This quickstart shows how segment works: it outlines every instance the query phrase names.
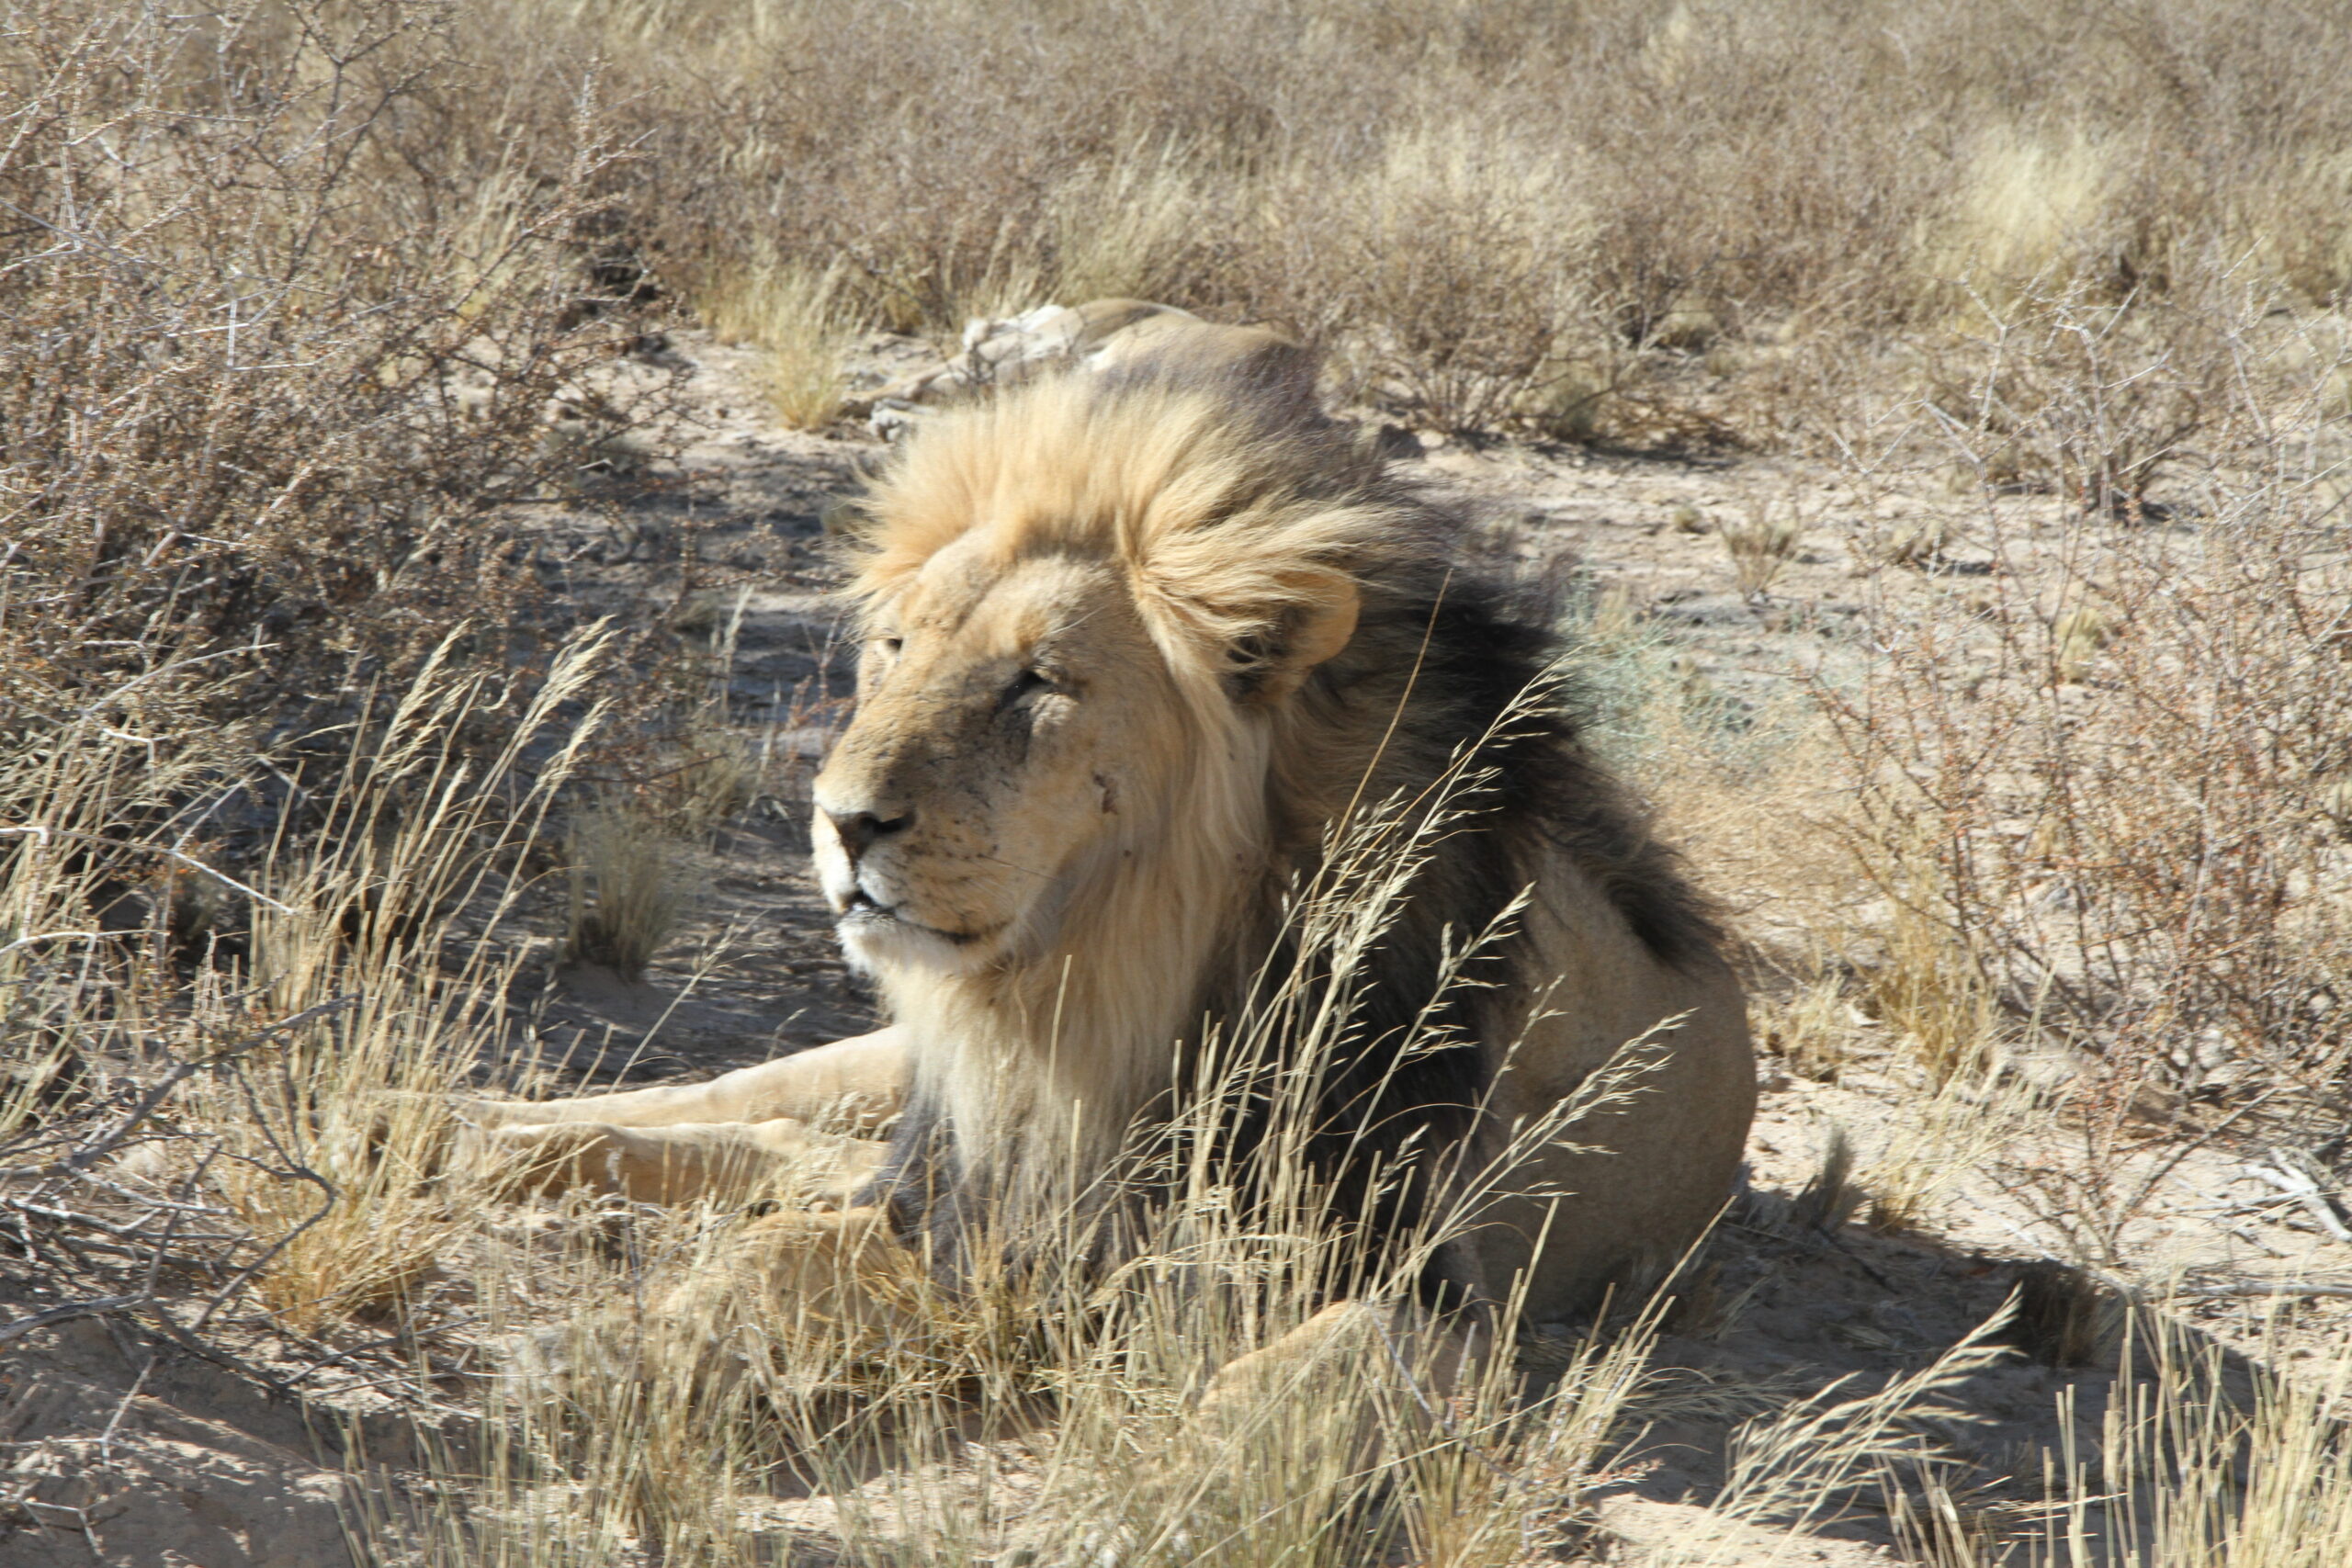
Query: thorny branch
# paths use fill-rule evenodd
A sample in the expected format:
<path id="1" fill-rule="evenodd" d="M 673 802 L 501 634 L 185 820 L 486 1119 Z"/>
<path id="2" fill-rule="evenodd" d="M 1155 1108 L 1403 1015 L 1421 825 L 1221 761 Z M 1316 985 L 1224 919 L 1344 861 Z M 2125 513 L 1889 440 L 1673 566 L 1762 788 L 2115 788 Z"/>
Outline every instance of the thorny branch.
<path id="1" fill-rule="evenodd" d="M 145 1265 L 138 1290 L 111 1292 L 51 1306 L 0 1325 L 0 1345 L 40 1329 L 83 1317 L 139 1311 L 155 1304 L 162 1273 L 175 1245 L 224 1237 L 183 1235 L 179 1228 L 187 1215 L 213 1213 L 207 1205 L 141 1198 L 142 1213 L 131 1220 L 116 1221 L 47 1201 L 47 1192 L 38 1189 L 30 1194 L 0 1194 L 0 1208 L 60 1227 L 93 1229 L 121 1241 L 149 1241 L 150 1228 L 160 1219 L 163 1226 L 143 1251 L 117 1245 L 60 1243 L 77 1257 L 86 1248 L 143 1258 Z M 347 992 L 247 1033 L 230 1043 L 175 1065 L 122 1115 L 71 1153 L 45 1165 L 0 1168 L 0 1181 L 51 1181 L 70 1178 L 87 1179 L 92 1168 L 129 1140 L 184 1084 L 200 1074 L 220 1071 L 301 1027 L 351 1010 L 363 998 Z M 288 1237 L 237 1270 L 212 1296 L 197 1325 L 200 1328 L 283 1247 Z M 288 1156 L 286 1176 L 321 1185 L 331 1206 L 334 1188 L 322 1178 Z M 194 1348 L 187 1330 L 167 1319 L 159 1325 L 174 1341 Z"/>

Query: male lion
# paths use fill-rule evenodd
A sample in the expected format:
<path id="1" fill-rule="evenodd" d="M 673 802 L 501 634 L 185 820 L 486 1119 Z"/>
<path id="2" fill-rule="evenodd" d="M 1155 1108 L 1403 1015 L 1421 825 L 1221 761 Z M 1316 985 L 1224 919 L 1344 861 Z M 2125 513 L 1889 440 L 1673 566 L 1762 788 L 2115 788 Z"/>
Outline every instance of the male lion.
<path id="1" fill-rule="evenodd" d="M 1449 773 L 1458 785 L 1353 1005 L 1352 1058 L 1319 1070 L 1313 1149 L 1340 1202 L 1362 1201 L 1368 1166 L 1498 1147 L 1648 1033 L 1640 1081 L 1545 1145 L 1425 1271 L 1424 1301 L 1505 1300 L 1521 1276 L 1539 1320 L 1589 1307 L 1610 1284 L 1657 1277 L 1708 1224 L 1731 1190 L 1754 1103 L 1743 998 L 1703 907 L 1556 700 L 1534 700 L 1556 651 L 1549 623 L 1466 561 L 1462 518 L 1403 485 L 1288 378 L 1179 355 L 1040 380 L 926 423 L 874 487 L 850 597 L 864 623 L 858 711 L 815 783 L 814 857 L 846 952 L 879 986 L 890 1027 L 698 1085 L 477 1110 L 507 1140 L 650 1198 L 751 1179 L 812 1148 L 811 1122 L 861 1096 L 867 1128 L 897 1113 L 888 1147 L 846 1138 L 829 1154 L 871 1171 L 834 1222 L 853 1240 L 887 1229 L 952 1273 L 974 1264 L 979 1226 L 1069 1196 L 1070 1173 L 1107 1170 L 1138 1126 L 1177 1114 L 1197 1055 L 1250 1010 L 1261 976 L 1295 964 L 1290 898 L 1315 875 L 1337 824 L 1382 802 L 1424 802 Z M 1378 1231 L 1408 1231 L 1440 1192 L 1435 1178 L 1349 1212 Z M 1493 928 L 1504 934 L 1449 986 L 1464 939 Z"/>

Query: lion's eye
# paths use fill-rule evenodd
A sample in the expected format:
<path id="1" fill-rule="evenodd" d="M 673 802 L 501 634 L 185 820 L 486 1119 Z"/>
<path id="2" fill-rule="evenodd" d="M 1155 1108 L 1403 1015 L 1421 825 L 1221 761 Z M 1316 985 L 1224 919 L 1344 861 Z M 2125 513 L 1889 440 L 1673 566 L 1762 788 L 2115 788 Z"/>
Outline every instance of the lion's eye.
<path id="1" fill-rule="evenodd" d="M 896 637 L 888 637 L 877 639 L 877 646 L 886 656 L 896 657 L 902 648 L 902 639 Z"/>
<path id="2" fill-rule="evenodd" d="M 1026 669 L 1020 672 L 1007 688 L 1002 700 L 1004 705 L 1009 705 L 1035 694 L 1055 690 L 1055 684 L 1050 677 L 1035 669 Z"/>

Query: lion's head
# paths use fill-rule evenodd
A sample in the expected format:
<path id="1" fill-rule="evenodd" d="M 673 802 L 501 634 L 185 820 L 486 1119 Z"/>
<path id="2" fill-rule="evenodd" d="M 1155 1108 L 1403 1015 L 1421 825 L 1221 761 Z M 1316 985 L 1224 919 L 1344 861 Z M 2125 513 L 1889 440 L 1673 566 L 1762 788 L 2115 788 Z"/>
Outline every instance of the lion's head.
<path id="1" fill-rule="evenodd" d="M 1356 626 L 1361 595 L 1344 559 L 1346 509 L 1317 503 L 1236 446 L 1230 395 L 1146 377 L 1125 382 L 1075 376 L 945 420 L 922 436 L 869 502 L 876 544 L 855 583 L 865 622 L 857 715 L 816 782 L 814 839 L 822 882 L 852 958 L 879 973 L 967 974 L 1038 962 L 1067 944 L 1073 922 L 1102 918 L 1098 892 L 1161 864 L 1174 840 L 1213 836 L 1233 871 L 1253 870 L 1263 840 L 1262 801 L 1234 794 L 1236 781 L 1263 774 L 1270 728 L 1302 681 L 1347 645 Z"/>

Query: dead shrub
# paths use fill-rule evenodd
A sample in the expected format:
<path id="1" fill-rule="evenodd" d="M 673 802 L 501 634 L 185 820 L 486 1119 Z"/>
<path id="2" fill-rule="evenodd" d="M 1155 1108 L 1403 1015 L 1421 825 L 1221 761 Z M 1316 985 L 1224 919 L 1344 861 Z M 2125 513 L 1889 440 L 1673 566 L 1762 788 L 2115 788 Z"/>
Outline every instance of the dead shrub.
<path id="1" fill-rule="evenodd" d="M 1857 782 L 1861 867 L 1897 911 L 1897 953 L 1882 1004 L 1928 1038 L 1971 1039 L 1994 998 L 2011 1018 L 2030 1018 L 2099 1056 L 2127 1103 L 2142 1084 L 2236 1097 L 2341 1097 L 2345 998 L 2352 955 L 2342 853 L 2326 812 L 2352 717 L 2338 609 L 2351 586 L 2309 486 L 2260 484 L 2220 493 L 2222 507 L 2192 532 L 2122 535 L 2096 556 L 2103 624 L 2123 627 L 2100 649 L 2093 684 L 2078 684 L 2087 635 L 2078 617 L 2044 618 L 2015 588 L 1996 592 L 1981 615 L 1928 615 L 1889 631 L 1888 660 L 1860 691 L 1821 693 Z M 1916 1021 L 1947 1014 L 1967 1021 L 1955 1031 Z M 2089 553 L 2064 549 L 2058 557 L 2087 573 Z"/>
<path id="2" fill-rule="evenodd" d="M 617 347 L 615 325 L 584 313 L 581 254 L 605 207 L 596 189 L 617 158 L 591 117 L 573 119 L 560 149 L 526 134 L 496 163 L 474 138 L 436 141 L 435 96 L 468 78 L 447 28 L 421 7 L 253 5 L 158 22 L 73 0 L 16 6 L 0 29 L 0 75 L 17 88 L 0 151 L 0 197 L 18 217 L 0 243 L 0 307 L 9 348 L 0 361 L 0 572 L 11 608 L 0 624 L 0 711 L 17 743 L 125 676 L 132 715 L 163 710 L 225 660 L 280 691 L 333 690 L 372 661 L 416 666 L 453 619 L 519 629 L 537 584 L 502 517 L 509 502 L 561 480 L 561 458 L 541 444 L 547 408 Z"/>
<path id="3" fill-rule="evenodd" d="M 2161 475 L 2199 453 L 2229 446 L 2240 433 L 2226 426 L 2250 411 L 2239 389 L 2250 331 L 2270 307 L 2268 299 L 2226 273 L 2205 278 L 2196 294 L 2182 299 L 2135 295 L 2107 304 L 2080 281 L 2060 288 L 2030 288 L 2007 307 L 1976 297 L 1982 324 L 1932 361 L 1929 409 L 1984 482 L 2038 481 L 2101 515 L 2140 518 Z"/>

